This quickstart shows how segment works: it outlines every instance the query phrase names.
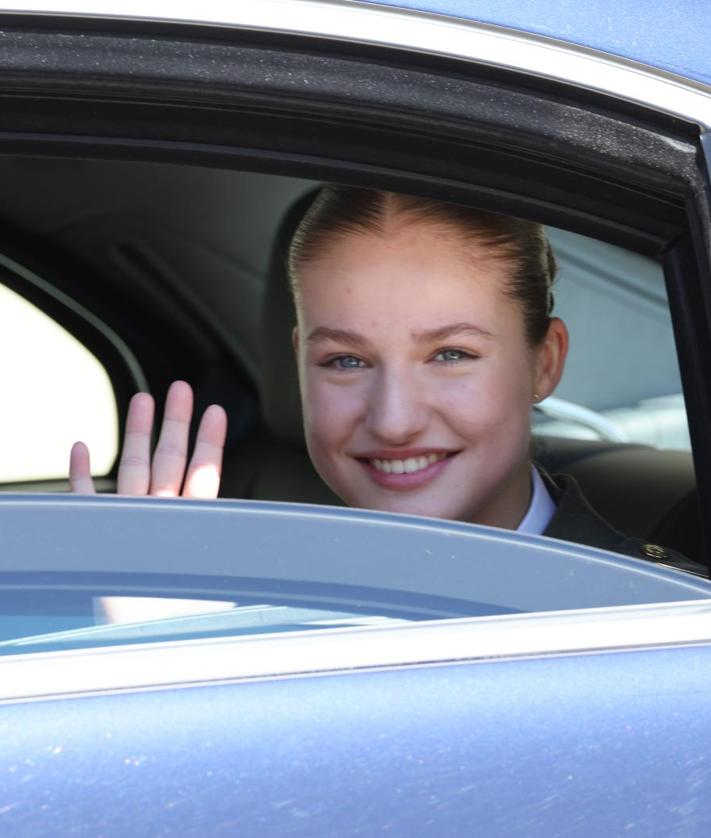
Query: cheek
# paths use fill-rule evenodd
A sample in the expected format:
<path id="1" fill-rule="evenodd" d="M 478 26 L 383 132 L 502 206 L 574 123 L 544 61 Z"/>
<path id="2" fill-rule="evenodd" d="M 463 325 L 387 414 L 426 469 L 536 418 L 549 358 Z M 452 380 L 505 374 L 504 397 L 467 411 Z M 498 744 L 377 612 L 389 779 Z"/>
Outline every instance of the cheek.
<path id="1" fill-rule="evenodd" d="M 475 437 L 486 435 L 496 437 L 514 434 L 527 433 L 530 425 L 530 377 L 527 369 L 504 364 L 494 364 L 475 378 L 458 382 L 444 382 L 437 400 L 447 414 L 449 421 L 464 437 Z"/>
<path id="2" fill-rule="evenodd" d="M 349 439 L 362 417 L 365 398 L 362 387 L 330 383 L 319 371 L 314 374 L 306 373 L 302 378 L 302 397 L 305 433 L 309 450 L 313 453 L 317 452 L 326 453 L 337 448 Z"/>

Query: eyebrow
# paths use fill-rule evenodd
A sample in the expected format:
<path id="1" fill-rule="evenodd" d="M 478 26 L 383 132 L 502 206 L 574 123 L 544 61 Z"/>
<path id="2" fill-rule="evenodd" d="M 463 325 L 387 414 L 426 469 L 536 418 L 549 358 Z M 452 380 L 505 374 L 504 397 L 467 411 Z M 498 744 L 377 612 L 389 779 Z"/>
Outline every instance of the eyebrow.
<path id="1" fill-rule="evenodd" d="M 364 346 L 367 342 L 364 337 L 355 332 L 327 327 L 318 327 L 309 334 L 307 340 L 308 343 L 317 343 L 329 340 L 336 342 L 358 347 Z"/>
<path id="2" fill-rule="evenodd" d="M 458 322 L 433 329 L 420 332 L 413 333 L 414 340 L 419 343 L 427 343 L 441 341 L 457 335 L 472 335 L 493 338 L 494 334 L 474 324 L 467 322 Z"/>
<path id="3" fill-rule="evenodd" d="M 494 334 L 482 328 L 467 322 L 459 322 L 432 329 L 413 333 L 414 340 L 418 343 L 430 343 L 445 340 L 456 335 L 470 335 L 494 338 Z M 318 327 L 311 332 L 307 339 L 307 343 L 318 343 L 328 340 L 356 347 L 362 347 L 367 344 L 366 338 L 356 332 L 326 327 Z"/>

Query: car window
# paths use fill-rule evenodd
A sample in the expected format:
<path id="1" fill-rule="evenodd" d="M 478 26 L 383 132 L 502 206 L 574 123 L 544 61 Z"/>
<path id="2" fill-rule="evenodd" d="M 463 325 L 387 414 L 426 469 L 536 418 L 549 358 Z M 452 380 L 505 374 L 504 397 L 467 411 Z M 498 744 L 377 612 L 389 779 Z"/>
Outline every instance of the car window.
<path id="1" fill-rule="evenodd" d="M 711 583 L 695 576 L 589 547 L 477 525 L 364 510 L 289 504 L 116 497 L 6 496 L 0 498 L 0 655 L 53 649 L 235 635 L 253 635 L 474 617 L 486 617 L 704 599 L 711 597 Z"/>
<path id="2" fill-rule="evenodd" d="M 555 313 L 565 320 L 572 336 L 564 376 L 553 397 L 542 404 L 536 423 L 536 433 L 586 439 L 604 438 L 621 442 L 640 443 L 664 449 L 690 450 L 689 434 L 673 331 L 661 265 L 653 260 L 611 245 L 565 231 L 549 229 L 549 236 L 560 269 L 554 291 Z"/>
<path id="3" fill-rule="evenodd" d="M 0 369 L 0 385 L 3 395 L 3 426 L 0 438 L 0 482 L 18 482 L 67 477 L 69 446 L 78 439 L 88 442 L 92 454 L 92 467 L 95 474 L 102 475 L 109 471 L 117 454 L 118 438 L 116 401 L 108 374 L 98 360 L 68 331 L 18 294 L 0 284 L 0 355 L 3 359 Z"/>
<path id="4" fill-rule="evenodd" d="M 558 438 L 644 443 L 659 448 L 688 449 L 688 434 L 671 321 L 661 266 L 652 260 L 596 240 L 557 229 L 548 230 L 560 268 L 555 292 L 555 310 L 569 325 L 572 345 L 564 379 L 553 397 L 543 402 L 535 416 L 534 433 L 546 440 L 551 458 L 540 460 L 545 469 L 573 474 L 598 511 L 626 534 L 647 537 L 693 483 L 693 468 L 686 452 L 677 478 L 662 480 L 663 498 L 640 467 L 638 474 L 626 464 L 626 477 L 655 493 L 654 505 L 639 491 L 636 507 L 646 510 L 641 523 L 608 489 L 619 483 L 620 463 L 602 462 L 590 480 L 576 467 L 576 451 L 560 466 Z M 258 351 L 261 293 L 269 282 L 269 251 L 280 223 L 298 195 L 313 192 L 319 183 L 261 175 L 269 205 L 261 216 L 244 212 L 258 189 L 259 176 L 248 174 L 249 201 L 238 190 L 241 172 L 228 173 L 233 190 L 214 192 L 215 170 L 190 168 L 190 179 L 181 180 L 182 168 L 172 167 L 166 182 L 183 184 L 184 190 L 165 192 L 161 179 L 150 179 L 148 164 L 112 166 L 104 160 L 99 167 L 107 186 L 115 179 L 124 187 L 126 219 L 142 218 L 140 229 L 130 225 L 130 237 L 113 216 L 105 229 L 94 229 L 91 218 L 104 218 L 99 205 L 80 223 L 83 238 L 68 236 L 60 242 L 80 257 L 100 244 L 106 268 L 117 248 L 126 242 L 155 251 L 157 268 L 170 264 L 170 271 L 140 277 L 199 314 L 207 327 Z M 38 636 L 37 647 L 49 642 L 44 635 L 55 632 L 76 632 L 56 641 L 76 645 L 228 633 L 300 630 L 406 619 L 399 609 L 354 608 L 352 600 L 335 608 L 332 601 L 299 596 L 286 603 L 248 591 L 227 599 L 195 578 L 176 590 L 137 577 L 118 584 L 94 583 L 75 596 L 60 595 L 52 586 L 37 600 L 37 609 L 16 613 L 6 597 L 2 620 L 2 637 L 14 650 L 19 637 Z M 83 438 L 90 446 L 94 474 L 106 474 L 117 455 L 116 403 L 107 374 L 96 358 L 55 322 L 9 289 L 0 288 L 4 355 L 19 360 L 6 367 L 5 392 L 18 394 L 3 441 L 3 481 L 66 476 L 68 452 L 72 441 Z M 302 422 L 296 412 L 282 408 L 279 420 L 295 420 L 285 447 L 281 432 L 260 416 L 254 422 L 259 433 L 236 438 L 225 472 L 240 488 L 233 496 L 259 499 L 323 502 L 311 495 L 306 451 L 297 452 Z M 188 261 L 165 234 L 163 217 L 148 222 L 143 197 L 149 189 L 157 208 L 169 199 L 176 232 L 184 226 L 195 246 Z M 289 323 L 285 320 L 268 331 L 269 340 L 287 339 L 273 382 L 281 397 L 296 380 Z M 195 194 L 212 213 L 240 219 L 243 240 L 235 241 L 228 224 L 199 227 L 190 223 L 195 213 Z M 518 606 L 487 603 L 476 615 L 517 611 Z M 246 283 L 228 281 L 247 264 L 256 281 Z M 542 602 L 530 608 L 575 607 L 575 599 Z M 197 549 L 185 571 L 195 577 L 203 557 Z M 219 272 L 205 253 L 221 253 Z M 95 571 L 104 567 L 105 556 L 95 554 Z M 214 364 L 214 355 L 206 353 L 206 369 Z M 201 370 L 196 362 L 193 383 L 198 383 Z M 217 401 L 226 396 L 224 389 L 210 397 Z M 585 468 L 596 465 L 585 452 Z M 74 189 L 88 188 L 78 179 Z"/>

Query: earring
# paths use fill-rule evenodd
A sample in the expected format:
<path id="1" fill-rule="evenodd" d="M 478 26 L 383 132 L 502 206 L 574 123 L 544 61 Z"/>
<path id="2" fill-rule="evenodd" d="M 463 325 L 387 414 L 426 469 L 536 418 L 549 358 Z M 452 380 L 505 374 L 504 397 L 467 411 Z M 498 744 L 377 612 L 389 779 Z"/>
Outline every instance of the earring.
<path id="1" fill-rule="evenodd" d="M 533 396 L 534 403 L 538 403 L 541 399 L 541 395 L 535 392 L 534 391 Z"/>

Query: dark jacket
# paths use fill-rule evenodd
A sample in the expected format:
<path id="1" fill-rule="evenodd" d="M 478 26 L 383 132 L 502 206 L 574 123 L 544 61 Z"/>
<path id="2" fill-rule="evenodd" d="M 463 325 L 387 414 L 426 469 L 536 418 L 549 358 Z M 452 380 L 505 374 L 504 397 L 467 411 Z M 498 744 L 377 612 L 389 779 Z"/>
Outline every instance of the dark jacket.
<path id="1" fill-rule="evenodd" d="M 539 468 L 547 488 L 557 506 L 556 511 L 544 533 L 545 536 L 595 547 L 679 569 L 708 578 L 708 572 L 705 567 L 670 549 L 632 537 L 625 536 L 607 523 L 588 503 L 574 478 L 566 475 L 549 475 Z"/>

